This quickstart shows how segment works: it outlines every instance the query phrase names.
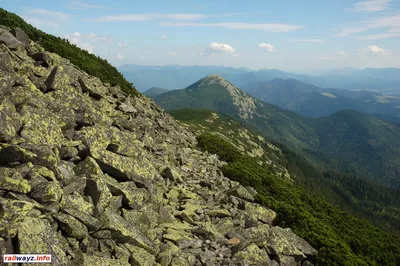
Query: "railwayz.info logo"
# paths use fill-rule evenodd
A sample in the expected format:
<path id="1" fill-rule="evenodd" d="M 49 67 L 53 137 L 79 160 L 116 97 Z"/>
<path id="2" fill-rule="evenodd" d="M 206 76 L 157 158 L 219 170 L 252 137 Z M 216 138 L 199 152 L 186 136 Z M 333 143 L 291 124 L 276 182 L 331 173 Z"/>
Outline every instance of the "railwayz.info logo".
<path id="1" fill-rule="evenodd" d="M 51 254 L 4 254 L 3 257 L 3 262 L 6 263 L 51 263 L 52 257 L 51 259 Z"/>

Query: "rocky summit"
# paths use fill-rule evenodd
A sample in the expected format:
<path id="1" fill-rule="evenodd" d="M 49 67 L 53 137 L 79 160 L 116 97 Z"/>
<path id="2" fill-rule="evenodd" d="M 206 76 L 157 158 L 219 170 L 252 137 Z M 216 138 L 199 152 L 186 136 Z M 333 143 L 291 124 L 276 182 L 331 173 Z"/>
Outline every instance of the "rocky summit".
<path id="1" fill-rule="evenodd" d="M 199 151 L 196 147 L 196 137 L 145 96 L 131 97 L 115 86 L 101 82 L 98 78 L 89 75 L 56 54 L 47 52 L 20 30 L 0 27 L 0 254 L 52 254 L 53 265 L 291 265 L 310 265 L 317 251 L 290 230 L 273 225 L 277 215 L 274 211 L 253 202 L 257 191 L 225 178 L 219 169 L 224 163 L 214 155 Z"/>

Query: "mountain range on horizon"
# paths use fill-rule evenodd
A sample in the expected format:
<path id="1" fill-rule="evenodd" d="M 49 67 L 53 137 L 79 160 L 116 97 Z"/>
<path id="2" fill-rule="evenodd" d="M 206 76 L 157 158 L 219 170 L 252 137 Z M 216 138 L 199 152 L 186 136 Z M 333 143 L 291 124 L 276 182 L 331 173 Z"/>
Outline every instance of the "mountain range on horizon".
<path id="1" fill-rule="evenodd" d="M 219 75 L 240 87 L 248 86 L 250 84 L 272 80 L 276 78 L 285 79 L 294 79 L 317 86 L 325 88 L 329 88 L 355 90 L 372 90 L 387 94 L 399 92 L 400 88 L 400 68 L 367 68 L 361 69 L 349 68 L 326 70 L 312 74 L 299 74 L 287 72 L 276 69 L 266 69 L 252 70 L 245 68 L 240 68 L 221 66 L 183 66 L 177 65 L 155 66 L 129 65 L 123 65 L 118 68 L 128 80 L 132 81 L 140 91 L 145 91 L 152 87 L 160 87 L 171 90 L 174 89 L 185 88 L 191 84 L 204 77 L 214 73 Z"/>
<path id="2" fill-rule="evenodd" d="M 392 121 L 400 121 L 400 97 L 369 90 L 326 89 L 293 79 L 281 79 L 277 78 L 269 81 L 263 81 L 245 85 L 242 89 L 254 97 L 268 103 L 274 104 L 284 109 L 293 111 L 304 116 L 315 117 L 320 117 L 327 116 L 339 111 L 349 109 L 371 114 L 386 115 L 386 117 Z"/>

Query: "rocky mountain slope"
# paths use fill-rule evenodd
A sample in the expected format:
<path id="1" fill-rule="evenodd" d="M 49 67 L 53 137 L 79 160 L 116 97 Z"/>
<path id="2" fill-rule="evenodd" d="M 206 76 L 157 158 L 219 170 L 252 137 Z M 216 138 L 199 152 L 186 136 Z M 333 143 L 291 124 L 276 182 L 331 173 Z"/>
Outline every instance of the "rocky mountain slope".
<path id="1" fill-rule="evenodd" d="M 277 215 L 274 211 L 254 203 L 255 190 L 228 179 L 218 170 L 224 163 L 215 156 L 197 150 L 195 136 L 177 123 L 150 100 L 141 96 L 133 97 L 85 73 L 65 59 L 55 54 L 47 52 L 20 30 L 0 27 L 0 249 L 1 253 L 52 254 L 54 265 L 311 265 L 307 260 L 315 258 L 316 250 L 290 230 L 272 225 Z"/>
<path id="2" fill-rule="evenodd" d="M 154 97 L 155 101 L 167 110 L 186 108 L 195 108 L 212 110 L 234 118 L 259 132 L 272 141 L 281 143 L 297 153 L 307 158 L 317 167 L 328 169 L 338 169 L 356 173 L 360 176 L 368 177 L 375 181 L 388 186 L 398 187 L 400 163 L 398 159 L 400 155 L 400 128 L 394 124 L 360 112 L 345 110 L 324 118 L 310 118 L 301 116 L 291 111 L 284 110 L 276 106 L 261 101 L 252 97 L 218 75 L 209 75 L 183 90 L 170 91 Z"/>

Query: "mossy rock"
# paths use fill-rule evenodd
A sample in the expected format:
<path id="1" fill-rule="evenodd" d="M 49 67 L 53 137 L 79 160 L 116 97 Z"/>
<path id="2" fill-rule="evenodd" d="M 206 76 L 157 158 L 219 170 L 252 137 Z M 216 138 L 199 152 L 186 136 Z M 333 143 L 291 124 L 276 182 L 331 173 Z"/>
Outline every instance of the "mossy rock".
<path id="1" fill-rule="evenodd" d="M 68 261 L 66 251 L 69 250 L 68 244 L 64 238 L 58 233 L 53 230 L 50 224 L 47 220 L 35 217 L 26 217 L 20 225 L 18 229 L 17 242 L 18 240 L 19 252 L 22 254 L 52 254 L 52 262 L 56 265 L 67 265 Z"/>
<path id="2" fill-rule="evenodd" d="M 88 255 L 81 252 L 80 252 L 73 261 L 69 263 L 69 265 L 76 266 L 92 266 L 96 265 L 107 266 L 117 266 L 115 265 L 122 266 L 130 266 L 131 264 L 124 260 L 120 260 L 108 258 L 92 255 Z"/>
<path id="3" fill-rule="evenodd" d="M 5 199 L 0 197 L 0 221 L 1 219 L 0 228 L 0 236 L 5 238 L 14 237 L 17 233 L 20 224 L 34 207 L 34 204 L 26 201 L 18 200 Z"/>
<path id="4" fill-rule="evenodd" d="M 63 193 L 62 189 L 58 181 L 53 181 L 49 182 L 46 182 L 38 184 L 33 190 L 31 194 L 31 197 L 41 203 L 46 203 L 59 202 Z"/>
<path id="5" fill-rule="evenodd" d="M 145 250 L 142 248 L 129 244 L 125 244 L 124 246 L 128 249 L 131 255 L 131 256 L 130 260 L 131 264 L 139 266 L 155 266 L 159 265 L 156 261 L 156 260 L 155 256 L 149 253 Z"/>
<path id="6" fill-rule="evenodd" d="M 22 193 L 27 193 L 31 191 L 31 185 L 30 185 L 28 180 L 23 179 L 21 175 L 17 171 L 17 170 L 10 168 L 0 168 L 0 188 L 5 190 L 17 192 Z"/>

